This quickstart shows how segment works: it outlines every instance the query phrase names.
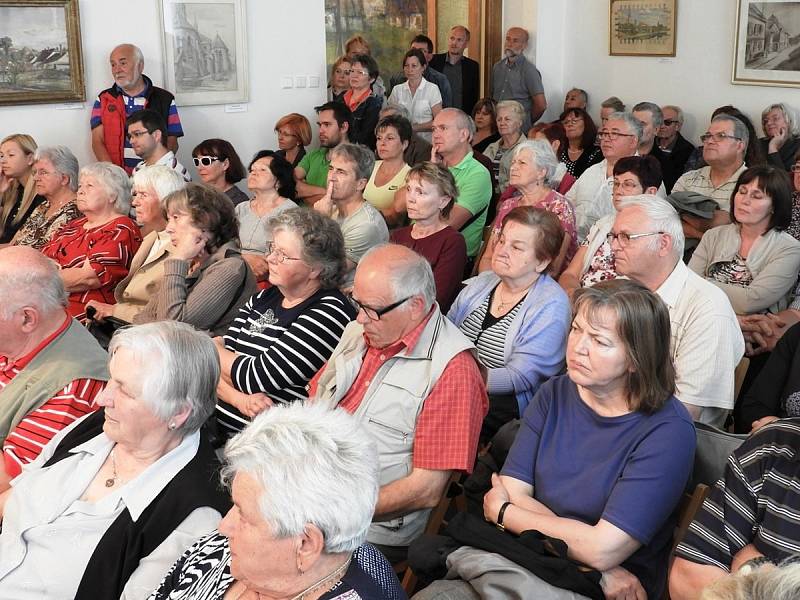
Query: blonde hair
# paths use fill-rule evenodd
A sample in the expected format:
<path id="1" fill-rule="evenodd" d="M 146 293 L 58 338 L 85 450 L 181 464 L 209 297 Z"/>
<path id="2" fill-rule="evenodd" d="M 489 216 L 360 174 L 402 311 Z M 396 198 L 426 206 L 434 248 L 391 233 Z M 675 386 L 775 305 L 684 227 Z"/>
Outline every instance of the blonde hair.
<path id="1" fill-rule="evenodd" d="M 2 236 L 17 199 L 21 182 L 15 180 L 9 189 L 0 196 L 0 236 Z M 20 225 L 22 220 L 28 212 L 35 196 L 35 183 L 31 174 L 24 188 L 20 206 L 14 219 L 11 224 L 16 226 Z M 27 156 L 32 156 L 37 149 L 37 145 L 33 137 L 27 134 L 11 134 L 0 140 L 0 145 L 10 142 L 17 144 Z"/>

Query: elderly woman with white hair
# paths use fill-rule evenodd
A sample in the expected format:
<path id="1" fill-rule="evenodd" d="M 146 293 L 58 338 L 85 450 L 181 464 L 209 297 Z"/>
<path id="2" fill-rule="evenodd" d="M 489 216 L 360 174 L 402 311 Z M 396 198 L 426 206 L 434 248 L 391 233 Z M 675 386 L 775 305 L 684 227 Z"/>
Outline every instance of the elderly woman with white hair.
<path id="1" fill-rule="evenodd" d="M 522 142 L 527 139 L 526 133 L 521 130 L 526 118 L 525 111 L 519 102 L 512 100 L 505 100 L 497 103 L 496 108 L 496 116 L 497 130 L 500 135 L 500 139 L 490 144 L 483 152 L 493 163 L 494 174 L 498 185 L 497 193 L 503 193 L 509 184 L 509 173 L 512 155 L 512 151 Z"/>
<path id="2" fill-rule="evenodd" d="M 113 290 L 117 283 L 126 276 L 133 256 L 139 247 L 142 239 L 138 227 L 127 215 L 130 207 L 130 180 L 123 169 L 110 163 L 100 162 L 83 167 L 80 172 L 77 196 L 77 207 L 84 216 L 67 223 L 50 242 L 42 248 L 42 252 L 61 266 L 61 276 L 69 295 L 68 312 L 74 317 L 83 320 L 87 301 L 94 300 L 109 303 L 114 303 Z"/>
<path id="3" fill-rule="evenodd" d="M 76 193 L 78 186 L 79 162 L 67 146 L 39 147 L 34 154 L 34 161 L 32 174 L 35 193 L 45 198 L 31 213 L 28 219 L 24 222 L 11 241 L 11 245 L 25 245 L 39 249 L 52 239 L 55 234 L 67 223 L 82 216 L 76 205 Z"/>
<path id="4" fill-rule="evenodd" d="M 558 218 L 565 233 L 559 253 L 550 266 L 550 271 L 556 278 L 570 262 L 577 251 L 577 233 L 574 209 L 566 197 L 554 190 L 556 172 L 559 162 L 550 144 L 542 140 L 526 140 L 519 143 L 511 154 L 509 188 L 500 200 L 490 239 L 479 263 L 479 271 L 485 271 L 491 268 L 493 254 L 505 216 L 517 206 L 532 206 L 542 208 L 552 213 Z"/>
<path id="5" fill-rule="evenodd" d="M 224 450 L 224 478 L 230 485 L 234 505 L 215 532 L 197 541 L 175 564 L 148 600 L 208 600 L 257 598 L 322 600 L 399 599 L 406 597 L 386 558 L 365 541 L 378 497 L 378 458 L 374 443 L 356 419 L 343 410 L 330 410 L 323 405 L 297 403 L 260 414 L 247 428 L 229 441 Z"/>
<path id="6" fill-rule="evenodd" d="M 133 191 L 132 200 L 136 221 L 144 238 L 140 247 L 132 259 L 128 274 L 114 289 L 115 304 L 92 300 L 87 303 L 87 308 L 91 307 L 95 310 L 90 318 L 101 321 L 110 316 L 123 321 L 132 322 L 135 316 L 141 312 L 158 290 L 164 275 L 164 262 L 170 255 L 171 238 L 165 231 L 167 220 L 165 200 L 173 192 L 183 189 L 186 184 L 182 176 L 170 167 L 163 165 L 156 165 L 136 172 L 131 177 Z"/>
<path id="7" fill-rule="evenodd" d="M 101 409 L 59 433 L 0 499 L 3 520 L 0 540 L 0 587 L 7 598 L 91 599 L 104 598 L 144 599 L 157 585 L 169 567 L 194 540 L 213 531 L 231 503 L 217 484 L 218 468 L 214 451 L 199 429 L 213 411 L 219 364 L 211 339 L 183 323 L 161 322 L 122 330 L 115 335 L 110 346 L 110 382 L 96 400 Z"/>
<path id="8" fill-rule="evenodd" d="M 800 149 L 800 115 L 795 108 L 785 103 L 776 103 L 767 107 L 762 111 L 761 120 L 765 137 L 758 140 L 767 158 L 768 163 L 786 171 L 790 171 L 795 161 L 795 157 Z"/>

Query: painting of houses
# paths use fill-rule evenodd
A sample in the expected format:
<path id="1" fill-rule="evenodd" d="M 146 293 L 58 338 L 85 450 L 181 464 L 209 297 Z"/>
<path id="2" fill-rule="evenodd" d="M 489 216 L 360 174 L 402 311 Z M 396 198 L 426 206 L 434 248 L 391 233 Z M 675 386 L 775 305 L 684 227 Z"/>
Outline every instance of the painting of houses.
<path id="1" fill-rule="evenodd" d="M 613 0 L 611 5 L 610 26 L 610 55 L 666 56 L 675 56 L 675 39 L 676 11 L 675 1 L 657 0 Z"/>
<path id="2" fill-rule="evenodd" d="M 750 85 L 763 85 L 800 86 L 800 1 L 784 1 L 770 0 L 764 1 L 738 0 L 737 23 L 732 82 Z"/>

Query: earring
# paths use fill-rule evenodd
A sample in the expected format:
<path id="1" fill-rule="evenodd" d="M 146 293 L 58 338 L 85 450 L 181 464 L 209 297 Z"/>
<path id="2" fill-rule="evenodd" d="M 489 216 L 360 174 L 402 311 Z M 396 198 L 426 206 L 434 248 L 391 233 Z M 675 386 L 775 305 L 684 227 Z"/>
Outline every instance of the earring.
<path id="1" fill-rule="evenodd" d="M 173 431 L 177 428 L 177 424 L 174 422 L 170 422 L 168 425 L 168 429 L 171 431 Z"/>

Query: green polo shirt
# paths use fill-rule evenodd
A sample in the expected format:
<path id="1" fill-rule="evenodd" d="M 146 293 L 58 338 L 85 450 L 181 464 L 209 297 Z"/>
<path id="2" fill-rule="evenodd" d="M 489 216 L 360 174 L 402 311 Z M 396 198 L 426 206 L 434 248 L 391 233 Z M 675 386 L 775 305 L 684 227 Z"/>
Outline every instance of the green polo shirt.
<path id="1" fill-rule="evenodd" d="M 306 172 L 305 182 L 311 185 L 324 188 L 327 186 L 327 179 L 330 163 L 327 158 L 328 148 L 319 148 L 306 154 L 297 166 Z"/>
<path id="2" fill-rule="evenodd" d="M 492 191 L 491 179 L 488 171 L 480 162 L 475 159 L 470 151 L 460 163 L 448 168 L 454 177 L 458 190 L 458 198 L 456 204 L 466 209 L 473 215 L 481 214 L 461 232 L 465 239 L 468 257 L 475 257 L 479 251 L 482 239 L 482 232 L 486 222 L 487 208 L 491 199 Z"/>

